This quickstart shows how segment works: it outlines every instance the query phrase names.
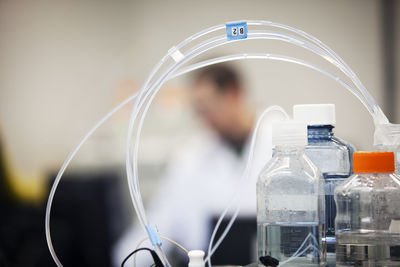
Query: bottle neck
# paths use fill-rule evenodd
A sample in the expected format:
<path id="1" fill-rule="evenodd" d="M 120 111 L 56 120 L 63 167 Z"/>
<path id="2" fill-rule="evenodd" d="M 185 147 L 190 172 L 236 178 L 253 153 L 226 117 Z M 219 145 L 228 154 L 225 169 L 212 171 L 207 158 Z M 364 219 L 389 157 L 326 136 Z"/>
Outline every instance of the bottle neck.
<path id="1" fill-rule="evenodd" d="M 293 156 L 297 155 L 304 154 L 305 148 L 304 146 L 285 145 L 276 145 L 273 152 L 274 156 Z"/>
<path id="2" fill-rule="evenodd" d="M 334 135 L 333 130 L 331 130 L 335 127 L 331 125 L 310 125 L 306 128 L 308 128 L 308 140 L 309 142 L 316 141 L 327 141 L 331 140 Z"/>

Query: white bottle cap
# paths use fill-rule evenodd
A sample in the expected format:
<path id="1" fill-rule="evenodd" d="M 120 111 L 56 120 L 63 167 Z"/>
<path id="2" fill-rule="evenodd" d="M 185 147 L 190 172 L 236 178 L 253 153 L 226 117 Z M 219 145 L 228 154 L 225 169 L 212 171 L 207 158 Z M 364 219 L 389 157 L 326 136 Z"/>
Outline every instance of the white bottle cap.
<path id="1" fill-rule="evenodd" d="M 205 266 L 204 257 L 205 254 L 204 251 L 200 250 L 192 250 L 188 252 L 189 262 L 188 267 L 203 267 Z"/>
<path id="2" fill-rule="evenodd" d="M 293 116 L 294 120 L 299 121 L 305 122 L 309 125 L 335 125 L 336 121 L 335 114 L 335 104 L 306 104 L 304 105 L 293 105 Z"/>
<path id="3" fill-rule="evenodd" d="M 297 121 L 283 121 L 279 122 L 273 123 L 272 128 L 272 144 L 276 146 L 282 145 L 297 146 L 306 146 L 308 142 L 307 135 L 307 127 L 306 123 Z"/>

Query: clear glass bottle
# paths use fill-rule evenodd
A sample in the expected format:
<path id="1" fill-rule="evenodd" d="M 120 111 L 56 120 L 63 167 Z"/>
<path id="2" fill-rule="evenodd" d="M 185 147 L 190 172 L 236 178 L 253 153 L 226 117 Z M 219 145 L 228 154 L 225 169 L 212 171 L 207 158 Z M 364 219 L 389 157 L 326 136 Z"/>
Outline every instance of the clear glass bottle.
<path id="1" fill-rule="evenodd" d="M 394 173 L 394 156 L 393 152 L 377 151 L 372 152 L 355 152 L 353 156 L 353 166 L 354 174 L 335 189 L 335 199 L 337 207 L 336 226 L 337 247 L 336 258 L 336 266 L 366 266 L 370 267 L 400 266 L 400 177 Z"/>
<path id="2" fill-rule="evenodd" d="M 262 262 L 278 260 L 283 266 L 323 266 L 326 258 L 324 215 L 324 189 L 322 175 L 311 161 L 304 153 L 307 142 L 307 131 L 306 124 L 290 121 L 273 123 L 272 132 L 273 144 L 275 148 L 273 156 L 264 168 L 257 181 L 257 221 L 258 257 Z"/>
<path id="3" fill-rule="evenodd" d="M 309 157 L 322 173 L 325 181 L 325 192 L 326 212 L 325 217 L 326 235 L 328 258 L 328 265 L 335 265 L 335 228 L 336 206 L 334 200 L 334 189 L 351 175 L 352 165 L 352 155 L 354 151 L 354 147 L 350 144 L 338 138 L 334 134 L 333 129 L 336 122 L 335 113 L 335 104 L 309 104 L 307 105 L 295 105 L 293 108 L 293 115 L 295 120 L 302 121 L 308 124 L 308 142 L 305 153 Z"/>

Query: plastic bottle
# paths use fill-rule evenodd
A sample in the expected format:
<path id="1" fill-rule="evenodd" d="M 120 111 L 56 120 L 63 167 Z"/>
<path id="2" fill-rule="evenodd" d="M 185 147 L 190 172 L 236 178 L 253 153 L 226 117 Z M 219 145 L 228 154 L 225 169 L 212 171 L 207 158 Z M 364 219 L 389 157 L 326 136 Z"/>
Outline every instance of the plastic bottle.
<path id="1" fill-rule="evenodd" d="M 338 210 L 336 221 L 337 253 L 337 266 L 369 266 L 373 267 L 394 266 L 400 266 L 400 177 L 394 173 L 394 152 L 378 151 L 372 152 L 355 152 L 353 156 L 353 166 L 354 174 L 342 184 L 335 189 L 335 199 Z"/>
<path id="2" fill-rule="evenodd" d="M 295 105 L 293 108 L 293 115 L 295 120 L 306 122 L 308 126 L 308 144 L 306 147 L 306 154 L 313 162 L 323 174 L 325 182 L 325 190 L 326 212 L 325 216 L 326 222 L 326 235 L 328 258 L 328 265 L 335 265 L 335 225 L 336 207 L 334 201 L 334 189 L 351 175 L 352 155 L 354 151 L 354 147 L 350 144 L 336 137 L 332 131 L 336 122 L 335 113 L 335 104 L 310 104 L 308 105 Z"/>
<path id="3" fill-rule="evenodd" d="M 322 175 L 311 161 L 304 153 L 307 142 L 307 131 L 306 124 L 292 121 L 287 121 L 272 124 L 272 141 L 275 148 L 273 156 L 264 168 L 257 181 L 257 222 L 258 256 L 260 260 L 259 266 L 264 266 L 260 263 L 279 261 L 280 266 L 320 266 L 324 264 L 326 255 L 324 217 L 324 191 Z M 269 265 L 275 266 L 277 263 Z"/>

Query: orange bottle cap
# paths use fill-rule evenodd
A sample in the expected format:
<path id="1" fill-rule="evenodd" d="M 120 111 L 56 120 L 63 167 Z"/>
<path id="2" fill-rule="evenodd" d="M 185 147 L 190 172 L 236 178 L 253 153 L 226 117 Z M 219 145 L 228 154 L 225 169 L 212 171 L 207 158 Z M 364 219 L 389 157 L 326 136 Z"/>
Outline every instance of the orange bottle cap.
<path id="1" fill-rule="evenodd" d="M 394 157 L 394 153 L 387 151 L 365 151 L 361 152 L 353 152 L 353 170 L 355 173 L 366 172 L 392 172 L 395 170 Z"/>

